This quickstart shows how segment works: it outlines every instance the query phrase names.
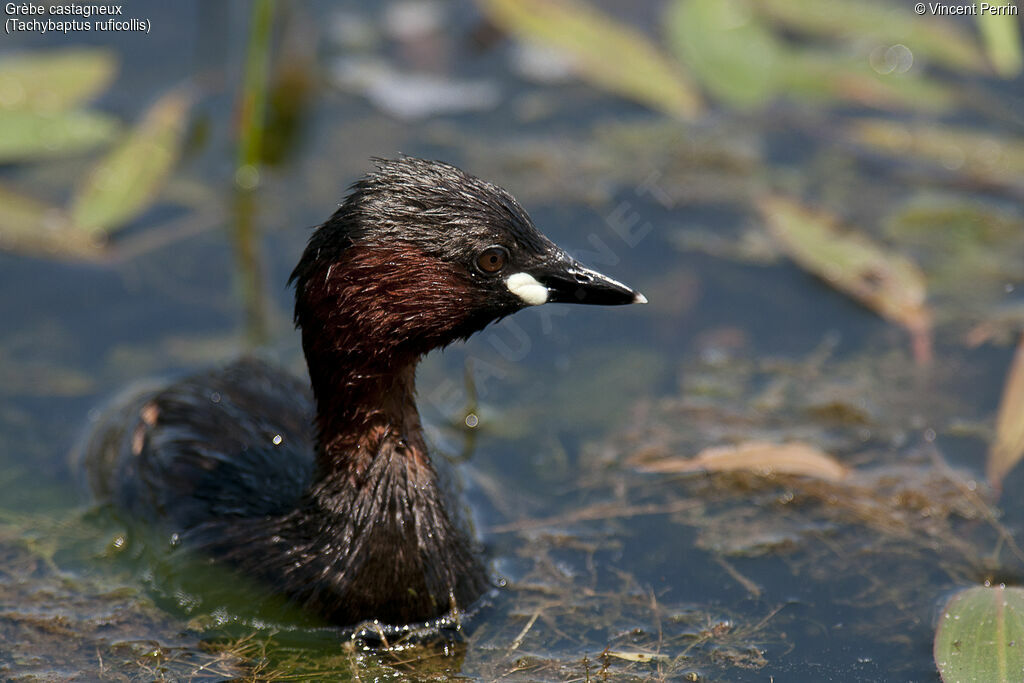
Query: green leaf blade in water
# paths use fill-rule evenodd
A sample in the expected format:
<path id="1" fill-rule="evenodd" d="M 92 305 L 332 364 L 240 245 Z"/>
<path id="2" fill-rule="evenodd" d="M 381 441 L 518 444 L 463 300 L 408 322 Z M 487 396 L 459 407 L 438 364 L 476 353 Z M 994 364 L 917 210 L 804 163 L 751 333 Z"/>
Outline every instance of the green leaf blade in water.
<path id="1" fill-rule="evenodd" d="M 1018 20 L 1015 16 L 987 13 L 979 13 L 976 17 L 978 25 L 989 60 L 999 75 L 1008 79 L 1019 75 L 1024 67 L 1024 55 L 1022 55 L 1021 36 Z"/>
<path id="2" fill-rule="evenodd" d="M 670 60 L 641 33 L 618 23 L 587 5 L 573 0 L 478 0 L 480 7 L 497 26 L 523 40 L 537 42 L 570 54 L 582 76 L 594 85 L 682 119 L 692 119 L 699 115 L 703 107 L 700 97 L 679 67 Z"/>
<path id="3" fill-rule="evenodd" d="M 75 193 L 70 212 L 73 223 L 84 232 L 95 234 L 108 234 L 115 231 L 144 210 L 155 200 L 178 159 L 186 122 L 192 99 L 190 94 L 182 90 L 176 90 L 163 96 L 151 106 L 142 119 L 106 157 L 99 161 Z"/>
<path id="4" fill-rule="evenodd" d="M 891 73 L 877 73 L 865 59 L 852 55 L 835 54 L 818 49 L 794 48 L 781 41 L 763 22 L 753 3 L 743 0 L 674 0 L 668 7 L 665 21 L 670 45 L 710 92 L 724 101 L 741 108 L 754 108 L 775 97 L 782 97 L 823 102 L 842 100 L 882 109 L 911 109 L 941 111 L 949 108 L 956 100 L 949 88 L 911 73 L 897 73 L 894 65 Z"/>
<path id="5" fill-rule="evenodd" d="M 772 34 L 759 21 L 747 2 L 740 0 L 675 0 L 667 6 L 665 20 L 668 42 L 679 58 L 688 66 L 707 89 L 721 99 L 737 107 L 749 108 L 763 103 L 776 94 L 779 84 L 779 66 L 784 58 L 783 48 Z"/>
<path id="6" fill-rule="evenodd" d="M 940 112 L 950 108 L 957 102 L 954 93 L 945 86 L 925 78 L 908 73 L 877 73 L 865 62 L 852 61 L 848 58 L 814 50 L 798 50 L 788 55 L 778 77 L 787 95 L 795 95 L 808 99 L 843 100 L 874 108 L 887 110 L 900 109 L 919 110 Z"/>
<path id="7" fill-rule="evenodd" d="M 50 113 L 0 109 L 0 164 L 45 158 L 66 156 L 93 148 L 112 139 L 118 128 L 117 122 L 108 116 L 88 111 L 77 111 Z"/>
<path id="8" fill-rule="evenodd" d="M 840 229 L 838 219 L 829 213 L 811 209 L 789 198 L 778 195 L 764 195 L 756 201 L 767 228 L 790 258 L 804 269 L 816 275 L 831 286 L 854 298 L 883 317 L 904 327 L 911 337 L 915 359 L 923 366 L 931 361 L 932 315 L 926 301 L 927 295 L 924 275 L 916 265 L 908 259 L 877 244 L 862 233 Z"/>
<path id="9" fill-rule="evenodd" d="M 849 137 L 858 144 L 901 159 L 912 159 L 942 166 L 950 171 L 987 183 L 1003 186 L 1024 187 L 1024 140 L 1012 136 L 958 127 L 920 123 L 906 123 L 877 119 L 862 119 L 853 123 L 848 130 Z"/>
<path id="10" fill-rule="evenodd" d="M 116 57 L 112 51 L 92 48 L 75 48 L 63 50 L 14 55 L 0 59 L 0 108 L 47 113 L 58 113 L 72 109 L 91 99 L 106 89 L 114 78 L 118 65 Z"/>
<path id="11" fill-rule="evenodd" d="M 871 40 L 875 47 L 888 47 L 899 44 L 907 45 L 914 54 L 951 68 L 979 73 L 990 71 L 976 43 L 953 23 L 936 17 L 917 16 L 891 4 L 845 0 L 758 0 L 754 5 L 757 11 L 774 22 L 794 30 L 819 36 L 857 41 Z"/>
<path id="12" fill-rule="evenodd" d="M 934 660 L 945 683 L 1017 683 L 1024 679 L 1024 589 L 1017 587 L 993 586 L 976 586 L 960 592 L 951 598 L 942 613 L 934 641 Z"/>

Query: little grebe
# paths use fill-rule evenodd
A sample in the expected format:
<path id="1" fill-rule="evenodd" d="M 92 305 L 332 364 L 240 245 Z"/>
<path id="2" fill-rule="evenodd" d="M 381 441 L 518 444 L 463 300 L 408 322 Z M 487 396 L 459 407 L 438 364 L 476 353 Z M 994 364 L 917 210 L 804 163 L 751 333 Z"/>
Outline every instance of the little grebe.
<path id="1" fill-rule="evenodd" d="M 372 618 L 391 624 L 421 623 L 470 604 L 491 586 L 488 575 L 468 536 L 445 507 L 427 451 L 414 398 L 414 370 L 423 354 L 461 339 L 526 306 L 554 302 L 613 305 L 646 302 L 642 294 L 581 265 L 540 233 L 519 203 L 504 190 L 444 163 L 408 158 L 376 161 L 378 169 L 359 180 L 335 214 L 314 232 L 290 279 L 295 285 L 295 323 L 300 329 L 313 392 L 282 370 L 254 360 L 242 360 L 131 399 L 99 420 L 82 454 L 85 473 L 94 496 L 119 508 L 129 517 L 170 530 L 183 546 L 270 586 L 295 604 L 343 626 Z"/>

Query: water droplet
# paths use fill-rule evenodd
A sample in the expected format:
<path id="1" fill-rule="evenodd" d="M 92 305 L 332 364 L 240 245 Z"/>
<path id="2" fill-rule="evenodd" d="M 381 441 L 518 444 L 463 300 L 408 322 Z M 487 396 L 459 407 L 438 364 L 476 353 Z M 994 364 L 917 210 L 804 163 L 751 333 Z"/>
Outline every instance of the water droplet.
<path id="1" fill-rule="evenodd" d="M 260 173 L 258 168 L 254 165 L 250 164 L 239 166 L 235 174 L 235 182 L 238 187 L 243 190 L 251 190 L 256 188 L 260 182 Z"/>
<path id="2" fill-rule="evenodd" d="M 272 441 L 274 445 L 279 445 L 283 442 L 283 438 L 280 434 L 276 434 L 273 438 Z"/>
<path id="3" fill-rule="evenodd" d="M 906 73 L 913 66 L 913 53 L 906 45 L 896 44 L 885 48 L 879 47 L 872 51 L 869 57 L 869 64 L 874 71 L 882 75 L 894 73 Z"/>

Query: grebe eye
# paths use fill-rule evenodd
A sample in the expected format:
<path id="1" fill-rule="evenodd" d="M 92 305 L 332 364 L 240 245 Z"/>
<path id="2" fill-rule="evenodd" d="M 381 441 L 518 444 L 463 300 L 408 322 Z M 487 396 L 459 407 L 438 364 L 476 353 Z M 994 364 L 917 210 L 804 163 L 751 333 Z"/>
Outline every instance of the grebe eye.
<path id="1" fill-rule="evenodd" d="M 486 249 L 477 257 L 476 264 L 481 271 L 487 274 L 495 274 L 503 269 L 507 262 L 509 257 L 508 251 L 503 246 L 491 246 Z"/>

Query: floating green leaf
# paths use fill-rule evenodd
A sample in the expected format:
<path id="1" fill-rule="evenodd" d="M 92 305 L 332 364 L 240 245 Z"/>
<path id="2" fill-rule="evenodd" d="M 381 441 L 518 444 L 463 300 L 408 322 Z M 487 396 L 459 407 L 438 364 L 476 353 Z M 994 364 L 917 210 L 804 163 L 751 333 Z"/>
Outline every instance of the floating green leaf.
<path id="1" fill-rule="evenodd" d="M 864 235 L 839 229 L 837 219 L 830 214 L 810 209 L 789 198 L 775 195 L 764 195 L 757 202 L 769 230 L 798 265 L 820 277 L 829 284 L 858 300 L 882 316 L 906 328 L 911 335 L 916 360 L 923 364 L 931 360 L 931 313 L 926 304 L 926 290 L 924 276 L 913 262 L 872 242 Z"/>
<path id="2" fill-rule="evenodd" d="M 112 51 L 103 49 L 82 48 L 49 52 L 8 56 L 0 60 L 0 108 L 55 113 L 71 109 L 102 92 L 110 83 L 117 70 L 117 61 Z"/>
<path id="3" fill-rule="evenodd" d="M 994 488 L 1000 488 L 1004 476 L 1015 467 L 1024 456 L 1024 337 L 1022 337 L 1005 383 L 997 418 L 995 439 L 989 451 L 986 471 L 988 479 Z"/>
<path id="4" fill-rule="evenodd" d="M 952 105 L 953 94 L 943 86 L 907 73 L 877 73 L 866 60 L 814 50 L 792 48 L 780 40 L 765 26 L 751 3 L 746 0 L 676 0 L 668 6 L 665 22 L 669 41 L 679 56 L 693 71 L 707 89 L 723 100 L 740 107 L 753 107 L 777 96 L 822 100 L 845 100 L 872 107 L 940 110 Z"/>
<path id="5" fill-rule="evenodd" d="M 88 111 L 75 111 L 47 114 L 25 111 L 0 109 L 0 163 L 67 155 L 86 150 L 112 139 L 117 129 L 117 123 L 109 117 Z"/>
<path id="6" fill-rule="evenodd" d="M 753 5 L 756 11 L 789 28 L 811 34 L 833 38 L 844 38 L 861 43 L 868 39 L 874 48 L 886 48 L 899 44 L 906 45 L 913 54 L 922 56 L 949 67 L 977 72 L 988 71 L 985 60 L 974 41 L 953 23 L 934 17 L 916 16 L 895 5 L 872 2 L 862 2 L 846 0 L 758 0 Z"/>
<path id="7" fill-rule="evenodd" d="M 1018 683 L 1024 676 L 1024 588 L 999 586 L 976 586 L 962 591 L 951 598 L 942 613 L 934 640 L 934 660 L 945 683 Z"/>
<path id="8" fill-rule="evenodd" d="M 850 136 L 858 143 L 902 159 L 913 158 L 940 165 L 950 170 L 991 184 L 1024 186 L 1024 142 L 1004 135 L 989 134 L 968 129 L 922 124 L 906 124 L 877 119 L 857 121 L 850 129 Z"/>
<path id="9" fill-rule="evenodd" d="M 1024 65 L 1024 56 L 1022 50 L 1019 23 L 1015 15 L 1003 14 L 994 14 L 990 12 L 981 12 L 976 17 L 988 57 L 998 74 L 1005 78 L 1011 78 L 1020 74 Z"/>
<path id="10" fill-rule="evenodd" d="M 778 80 L 788 96 L 801 96 L 813 99 L 835 99 L 848 101 L 871 107 L 889 109 L 913 109 L 939 111 L 949 108 L 955 101 L 953 93 L 947 88 L 930 80 L 907 73 L 877 73 L 866 63 L 816 50 L 804 50 L 791 53 L 780 70 Z"/>
<path id="11" fill-rule="evenodd" d="M 677 66 L 664 56 L 643 34 L 619 24 L 585 4 L 570 0 L 478 0 L 482 9 L 496 25 L 524 40 L 538 42 L 566 52 L 573 58 L 582 76 L 595 85 L 646 104 L 674 116 L 689 119 L 698 115 L 702 108 L 700 97 Z"/>
<path id="12" fill-rule="evenodd" d="M 748 3 L 741 0 L 676 0 L 668 5 L 665 21 L 670 45 L 710 92 L 730 103 L 742 107 L 757 105 L 772 97 L 778 89 L 781 63 L 784 59 L 783 48 L 752 12 Z"/>
<path id="13" fill-rule="evenodd" d="M 177 160 L 192 96 L 185 91 L 177 90 L 164 96 L 151 106 L 142 119 L 110 153 L 96 165 L 76 193 L 70 212 L 72 220 L 79 229 L 91 233 L 109 233 L 120 227 L 147 207 L 154 201 Z"/>
<path id="14" fill-rule="evenodd" d="M 970 334 L 968 343 L 976 344 L 990 336 L 1001 337 L 1004 343 L 1012 343 L 1014 328 L 1005 311 L 1000 311 L 1000 303 L 1007 299 L 1004 287 L 1008 283 L 1024 281 L 1024 215 L 1011 204 L 1001 205 L 991 201 L 972 200 L 961 194 L 925 192 L 917 194 L 889 214 L 883 221 L 885 237 L 903 252 L 911 256 L 926 274 L 930 297 L 943 324 L 978 326 L 984 320 L 977 332 Z"/>

